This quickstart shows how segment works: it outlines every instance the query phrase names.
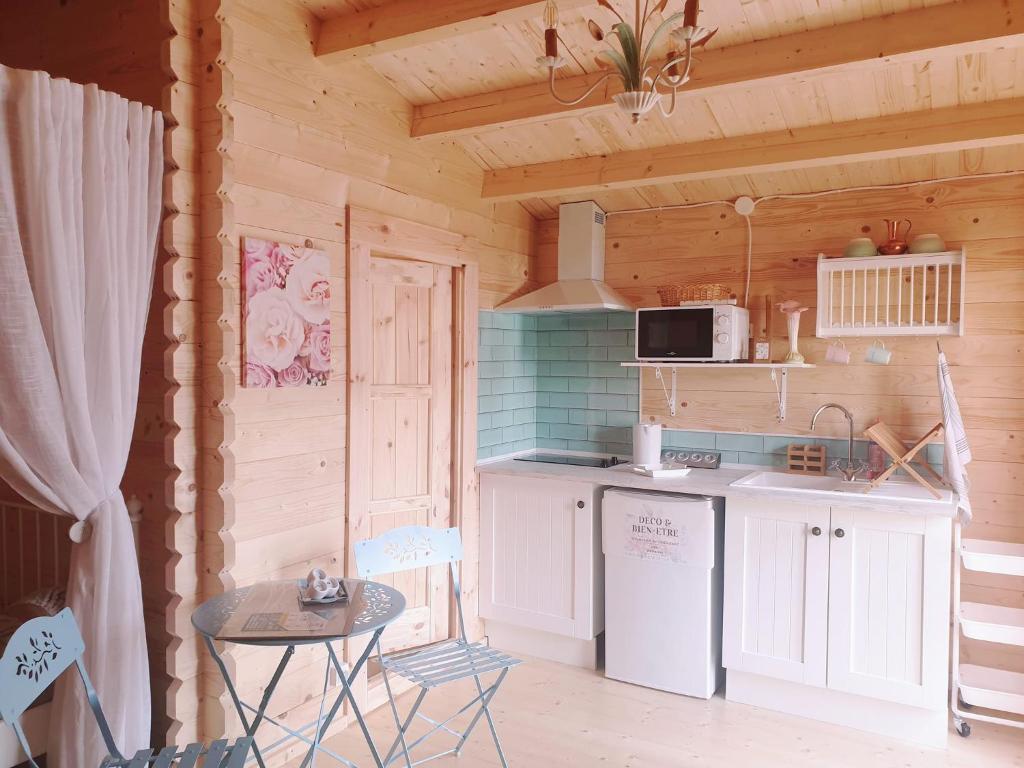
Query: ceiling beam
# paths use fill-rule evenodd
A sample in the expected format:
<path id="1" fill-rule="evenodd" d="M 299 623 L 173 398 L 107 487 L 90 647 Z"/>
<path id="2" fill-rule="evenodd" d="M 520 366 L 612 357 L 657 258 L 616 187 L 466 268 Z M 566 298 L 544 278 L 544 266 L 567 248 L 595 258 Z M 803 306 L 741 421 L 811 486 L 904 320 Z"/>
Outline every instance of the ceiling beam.
<path id="1" fill-rule="evenodd" d="M 515 200 L 715 178 L 929 154 L 939 152 L 1024 143 L 1024 99 L 1010 99 L 757 134 L 514 167 L 486 172 L 481 197 L 491 200 Z"/>
<path id="2" fill-rule="evenodd" d="M 942 5 L 701 52 L 689 85 L 680 93 L 690 96 L 706 96 L 726 88 L 760 86 L 832 72 L 883 66 L 896 62 L 917 60 L 1024 45 L 1024 0 L 975 0 Z M 561 106 L 550 96 L 547 81 L 415 107 L 411 131 L 413 137 L 454 135 L 542 119 L 577 114 L 611 105 L 611 96 L 622 90 L 616 78 L 611 78 L 597 92 L 574 107 Z M 558 79 L 558 90 L 564 96 L 580 94 L 601 77 L 601 72 Z"/>
<path id="3" fill-rule="evenodd" d="M 328 19 L 321 23 L 316 46 L 317 57 L 356 58 L 395 51 L 497 26 L 516 23 L 531 18 L 541 19 L 545 3 L 537 0 L 398 0 L 385 5 Z M 560 0 L 559 7 L 564 10 L 594 4 L 597 0 Z"/>

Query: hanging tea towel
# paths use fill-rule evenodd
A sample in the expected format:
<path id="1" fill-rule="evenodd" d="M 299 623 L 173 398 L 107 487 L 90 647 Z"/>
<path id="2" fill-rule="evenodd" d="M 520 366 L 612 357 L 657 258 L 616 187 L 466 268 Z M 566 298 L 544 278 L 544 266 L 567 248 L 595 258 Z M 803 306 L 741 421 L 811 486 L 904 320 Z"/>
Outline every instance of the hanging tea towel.
<path id="1" fill-rule="evenodd" d="M 959 509 L 963 516 L 963 521 L 968 524 L 973 516 L 968 495 L 969 483 L 965 468 L 972 458 L 964 427 L 963 421 L 952 383 L 949 364 L 940 347 L 938 357 L 938 382 L 943 414 L 945 452 L 944 465 L 946 478 L 959 497 Z"/>

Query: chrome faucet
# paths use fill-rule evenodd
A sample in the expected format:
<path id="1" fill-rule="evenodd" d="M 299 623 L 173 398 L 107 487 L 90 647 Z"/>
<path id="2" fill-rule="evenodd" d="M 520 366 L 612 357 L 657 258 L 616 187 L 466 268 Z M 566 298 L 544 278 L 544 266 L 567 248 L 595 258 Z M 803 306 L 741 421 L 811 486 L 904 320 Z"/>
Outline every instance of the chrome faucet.
<path id="1" fill-rule="evenodd" d="M 817 410 L 812 417 L 810 428 L 813 432 L 818 417 L 826 410 L 832 408 L 840 410 L 846 418 L 849 424 L 848 458 L 844 468 L 839 460 L 832 463 L 831 468 L 839 471 L 847 482 L 855 481 L 856 477 L 867 465 L 859 460 L 855 465 L 853 456 L 854 452 L 854 429 L 852 413 L 842 405 L 835 403 L 826 403 Z"/>

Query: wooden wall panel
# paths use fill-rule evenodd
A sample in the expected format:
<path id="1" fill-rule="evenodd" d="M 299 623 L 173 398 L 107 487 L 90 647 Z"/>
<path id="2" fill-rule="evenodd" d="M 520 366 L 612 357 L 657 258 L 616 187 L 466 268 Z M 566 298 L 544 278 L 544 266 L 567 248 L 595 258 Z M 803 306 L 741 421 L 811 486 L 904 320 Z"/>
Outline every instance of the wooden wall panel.
<path id="1" fill-rule="evenodd" d="M 752 306 L 760 306 L 763 294 L 815 304 L 816 259 L 819 252 L 837 253 L 854 236 L 882 237 L 885 217 L 905 216 L 913 220 L 914 232 L 938 232 L 950 246 L 967 249 L 966 336 L 940 340 L 953 366 L 953 376 L 975 458 L 969 469 L 976 520 L 969 535 L 1024 543 L 1024 453 L 1019 446 L 1024 417 L 1024 175 L 845 194 L 760 202 L 753 217 Z M 775 421 L 775 389 L 764 371 L 680 371 L 680 407 L 674 419 L 669 417 L 660 385 L 650 374 L 643 377 L 645 413 L 676 428 L 807 435 L 811 412 L 830 399 L 851 407 L 860 431 L 879 416 L 895 426 L 903 438 L 915 438 L 941 418 L 936 381 L 935 340 L 923 338 L 885 339 L 894 354 L 891 366 L 880 367 L 862 363 L 870 339 L 847 341 L 854 362 L 848 367 L 824 363 L 825 341 L 814 338 L 814 311 L 803 316 L 800 347 L 808 362 L 819 364 L 817 369 L 790 373 L 789 417 L 784 425 Z M 607 235 L 607 281 L 641 306 L 657 306 L 656 286 L 669 282 L 722 282 L 742 298 L 746 253 L 746 227 L 729 205 L 609 216 Z M 1024 608 L 1024 596 L 1011 581 L 965 573 L 965 599 L 978 599 L 982 589 L 988 600 Z M 544 222 L 538 228 L 538 280 L 554 279 L 558 222 Z M 777 360 L 786 354 L 785 324 L 776 312 L 772 349 Z M 846 423 L 831 417 L 814 434 L 842 437 Z M 993 648 L 967 643 L 964 657 L 977 661 Z M 1004 655 L 1015 668 L 1024 669 L 1024 656 L 1008 649 Z"/>
<path id="2" fill-rule="evenodd" d="M 532 284 L 533 218 L 517 205 L 486 205 L 479 201 L 481 170 L 462 150 L 449 143 L 425 153 L 408 138 L 411 108 L 365 64 L 331 68 L 313 58 L 312 45 L 318 21 L 298 4 L 244 0 L 200 0 L 206 20 L 216 11 L 216 30 L 204 29 L 198 100 L 201 192 L 199 246 L 202 256 L 198 277 L 201 406 L 197 413 L 203 460 L 199 482 L 203 547 L 200 563 L 203 595 L 262 579 L 301 576 L 314 566 L 340 573 L 345 561 L 346 379 L 346 206 L 355 205 L 450 232 L 451 245 L 480 266 L 483 305 L 489 306 Z M 331 264 L 333 368 L 327 388 L 252 390 L 241 387 L 239 243 L 244 236 L 261 236 L 299 245 L 307 239 L 328 253 Z M 234 728 L 234 716 L 215 673 L 202 657 L 181 669 L 199 680 L 181 687 L 202 696 L 202 734 L 211 737 Z M 322 683 L 319 656 L 293 661 L 273 707 L 275 716 L 298 722 L 304 702 L 319 694 Z M 233 662 L 243 692 L 268 679 L 273 661 L 266 653 L 235 650 Z"/>

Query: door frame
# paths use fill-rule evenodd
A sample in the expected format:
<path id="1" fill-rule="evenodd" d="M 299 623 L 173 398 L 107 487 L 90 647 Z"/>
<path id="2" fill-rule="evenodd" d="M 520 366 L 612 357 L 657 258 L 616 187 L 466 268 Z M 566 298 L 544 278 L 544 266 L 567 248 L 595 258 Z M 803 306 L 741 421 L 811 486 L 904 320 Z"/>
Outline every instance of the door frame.
<path id="1" fill-rule="evenodd" d="M 353 514 L 353 510 L 368 509 L 370 494 L 367 466 L 368 452 L 360 450 L 370 429 L 369 391 L 372 360 L 370 353 L 370 266 L 372 257 L 402 259 L 453 267 L 452 441 L 451 446 L 451 519 L 463 534 L 464 554 L 461 585 L 467 632 L 472 640 L 483 636 L 477 606 L 479 587 L 479 507 L 475 467 L 477 444 L 477 387 L 479 267 L 468 238 L 448 231 L 350 205 L 346 208 L 347 310 L 347 388 L 346 523 L 345 574 L 355 578 L 354 542 L 367 538 L 368 514 Z M 449 613 L 449 636 L 456 630 L 457 616 L 453 600 Z M 348 656 L 361 643 L 349 643 Z"/>

